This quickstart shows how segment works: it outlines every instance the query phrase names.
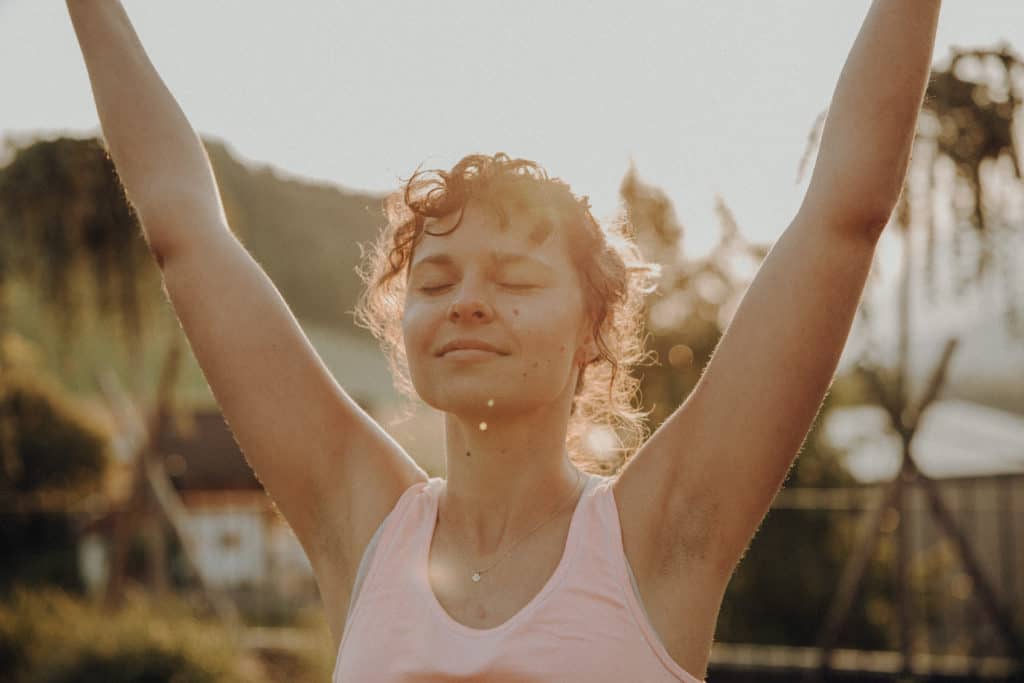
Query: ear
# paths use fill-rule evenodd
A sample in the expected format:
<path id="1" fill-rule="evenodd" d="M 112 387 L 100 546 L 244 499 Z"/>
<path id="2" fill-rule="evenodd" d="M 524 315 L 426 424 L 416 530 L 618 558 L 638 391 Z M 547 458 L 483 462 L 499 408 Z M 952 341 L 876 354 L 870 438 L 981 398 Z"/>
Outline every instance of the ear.
<path id="1" fill-rule="evenodd" d="M 576 364 L 589 364 L 598 358 L 599 352 L 596 343 L 592 334 L 588 334 L 587 338 L 578 348 L 574 359 Z"/>
<path id="2" fill-rule="evenodd" d="M 577 366 L 589 364 L 599 357 L 599 352 L 595 337 L 593 322 L 589 315 L 584 315 L 584 319 L 582 320 L 578 329 L 576 341 L 577 345 L 574 357 L 574 362 Z"/>

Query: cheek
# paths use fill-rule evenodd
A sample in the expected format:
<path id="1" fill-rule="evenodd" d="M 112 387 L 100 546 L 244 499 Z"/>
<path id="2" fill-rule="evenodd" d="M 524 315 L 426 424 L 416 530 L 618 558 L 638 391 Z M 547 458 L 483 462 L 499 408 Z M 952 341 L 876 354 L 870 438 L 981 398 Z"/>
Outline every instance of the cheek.
<path id="1" fill-rule="evenodd" d="M 533 311 L 524 306 L 513 310 L 513 323 L 519 330 L 518 334 L 524 343 L 527 357 L 533 362 L 546 364 L 552 369 L 559 364 L 571 364 L 572 347 L 575 332 L 572 321 L 566 318 L 561 310 L 557 307 L 540 311 Z"/>
<path id="2" fill-rule="evenodd" d="M 404 310 L 401 321 L 401 327 L 403 339 L 408 349 L 412 350 L 417 348 L 421 345 L 427 322 L 427 317 L 421 307 L 413 305 Z"/>

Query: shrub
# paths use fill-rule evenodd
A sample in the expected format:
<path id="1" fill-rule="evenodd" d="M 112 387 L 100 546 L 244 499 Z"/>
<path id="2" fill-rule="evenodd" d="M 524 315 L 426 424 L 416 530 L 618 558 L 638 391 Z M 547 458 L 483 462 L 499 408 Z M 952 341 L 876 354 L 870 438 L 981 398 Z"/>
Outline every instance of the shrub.
<path id="1" fill-rule="evenodd" d="M 41 375 L 17 370 L 5 370 L 0 381 L 0 417 L 5 420 L 5 443 L 0 444 L 0 454 L 4 459 L 4 466 L 0 470 L 0 489 L 9 495 L 22 496 L 60 492 L 67 493 L 70 501 L 77 495 L 94 491 L 101 485 L 109 460 L 109 443 L 112 436 L 104 426 L 87 414 L 73 397 L 54 381 Z"/>
<path id="2" fill-rule="evenodd" d="M 5 367 L 0 372 L 0 512 L 4 516 L 0 529 L 0 545 L 5 559 L 0 564 L 0 597 L 17 584 L 58 584 L 65 588 L 78 590 L 82 588 L 77 561 L 77 542 L 71 510 L 76 503 L 101 490 L 110 460 L 110 430 L 55 381 L 35 371 Z"/>
<path id="3" fill-rule="evenodd" d="M 184 603 L 171 600 L 154 602 L 140 596 L 134 597 L 116 612 L 111 612 L 54 589 L 30 590 L 19 588 L 13 592 L 11 601 L 0 608 L 0 679 L 14 683 L 69 683 L 81 681 L 103 681 L 107 683 L 151 683 L 162 682 L 225 683 L 266 680 L 258 664 L 246 657 L 237 639 L 222 626 L 195 617 Z"/>

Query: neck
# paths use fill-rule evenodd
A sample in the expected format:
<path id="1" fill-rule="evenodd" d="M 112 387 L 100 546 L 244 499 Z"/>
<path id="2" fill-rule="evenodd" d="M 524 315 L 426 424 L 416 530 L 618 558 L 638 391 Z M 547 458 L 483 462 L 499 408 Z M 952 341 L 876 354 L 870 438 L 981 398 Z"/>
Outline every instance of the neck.
<path id="1" fill-rule="evenodd" d="M 570 462 L 565 446 L 567 419 L 549 406 L 534 413 L 510 416 L 495 412 L 486 421 L 487 427 L 482 431 L 479 417 L 465 418 L 448 413 L 446 417 L 447 482 L 439 503 L 439 523 L 448 527 L 467 546 L 466 550 L 482 557 L 503 549 L 526 535 L 539 524 L 562 514 L 571 515 L 575 502 L 574 493 L 582 489 L 583 474 Z"/>

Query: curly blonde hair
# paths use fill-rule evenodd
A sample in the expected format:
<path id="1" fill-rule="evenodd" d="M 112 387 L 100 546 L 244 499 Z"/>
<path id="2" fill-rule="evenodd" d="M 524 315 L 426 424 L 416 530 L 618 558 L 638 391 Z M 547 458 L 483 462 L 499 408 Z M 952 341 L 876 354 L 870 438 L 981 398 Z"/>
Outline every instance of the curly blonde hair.
<path id="1" fill-rule="evenodd" d="M 416 397 L 409 373 L 401 326 L 408 273 L 414 250 L 425 234 L 448 235 L 460 226 L 464 209 L 470 200 L 483 202 L 497 211 L 503 228 L 507 223 L 507 208 L 520 209 L 541 204 L 559 210 L 563 228 L 570 231 L 571 257 L 582 285 L 586 310 L 599 354 L 579 371 L 567 436 L 567 449 L 575 465 L 605 473 L 619 469 L 647 436 L 646 414 L 637 406 L 639 379 L 633 376 L 632 369 L 650 357 L 644 350 L 643 298 L 654 289 L 660 267 L 644 260 L 635 242 L 630 222 L 624 217 L 604 226 L 592 216 L 588 198 L 575 196 L 565 181 L 550 177 L 538 163 L 498 153 L 494 155 L 467 155 L 450 170 L 416 170 L 400 189 L 384 199 L 384 211 L 387 221 L 368 253 L 360 246 L 362 263 L 357 270 L 365 285 L 354 312 L 356 323 L 370 331 L 379 340 L 390 364 L 395 385 L 400 393 L 413 401 Z M 614 438 L 618 461 L 597 460 L 585 437 L 594 427 L 605 427 Z M 460 211 L 459 221 L 445 234 L 426 231 L 427 220 L 444 217 Z"/>

